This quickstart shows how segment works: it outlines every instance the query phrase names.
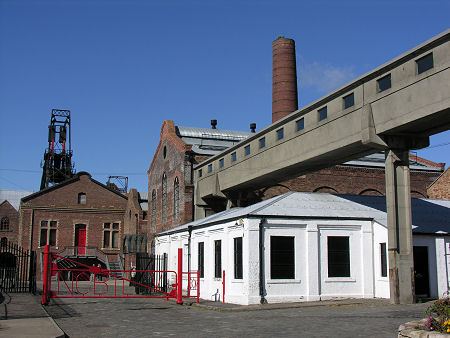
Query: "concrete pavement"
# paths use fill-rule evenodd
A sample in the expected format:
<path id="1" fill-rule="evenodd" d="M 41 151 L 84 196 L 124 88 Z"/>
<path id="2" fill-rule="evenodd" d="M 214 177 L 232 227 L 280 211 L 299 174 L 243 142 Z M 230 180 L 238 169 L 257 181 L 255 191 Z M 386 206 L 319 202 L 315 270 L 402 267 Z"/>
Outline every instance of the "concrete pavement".
<path id="1" fill-rule="evenodd" d="M 52 337 L 64 337 L 65 335 L 63 331 L 59 328 L 55 322 L 47 313 L 40 304 L 41 296 L 24 293 L 20 293 L 16 294 L 12 293 L 10 295 L 11 299 L 10 303 L 6 305 L 7 315 L 7 319 L 5 319 L 5 308 L 4 304 L 0 304 L 0 337 L 6 337 L 10 338 L 15 337 L 41 337 L 45 338 Z"/>

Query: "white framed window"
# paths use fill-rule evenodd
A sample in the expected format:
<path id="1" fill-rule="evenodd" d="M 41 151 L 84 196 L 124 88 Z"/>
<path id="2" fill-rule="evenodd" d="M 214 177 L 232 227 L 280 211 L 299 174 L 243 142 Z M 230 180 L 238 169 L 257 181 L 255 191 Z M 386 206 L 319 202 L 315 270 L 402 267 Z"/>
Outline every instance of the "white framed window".
<path id="1" fill-rule="evenodd" d="M 119 237 L 120 223 L 112 223 L 108 222 L 103 224 L 103 248 L 108 249 L 118 249 L 119 247 Z"/>
<path id="2" fill-rule="evenodd" d="M 58 222 L 53 220 L 42 220 L 40 223 L 40 245 L 38 246 L 42 247 L 46 245 L 55 246 L 56 246 L 57 240 L 57 234 Z"/>

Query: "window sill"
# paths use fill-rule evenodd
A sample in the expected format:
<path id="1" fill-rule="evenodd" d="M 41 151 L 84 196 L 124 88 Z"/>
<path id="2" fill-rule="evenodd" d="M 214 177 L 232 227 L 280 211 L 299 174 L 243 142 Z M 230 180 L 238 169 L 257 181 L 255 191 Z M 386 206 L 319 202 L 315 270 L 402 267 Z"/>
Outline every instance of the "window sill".
<path id="1" fill-rule="evenodd" d="M 242 284 L 244 283 L 243 279 L 233 279 L 232 278 L 231 283 Z"/>
<path id="2" fill-rule="evenodd" d="M 301 283 L 301 280 L 299 279 L 270 279 L 266 282 L 269 284 L 297 284 Z"/>
<path id="3" fill-rule="evenodd" d="M 356 279 L 351 277 L 329 277 L 325 278 L 324 282 L 328 283 L 339 282 L 356 282 Z"/>
<path id="4" fill-rule="evenodd" d="M 389 278 L 387 277 L 377 277 L 376 281 L 377 279 L 377 281 L 388 282 L 389 280 Z"/>

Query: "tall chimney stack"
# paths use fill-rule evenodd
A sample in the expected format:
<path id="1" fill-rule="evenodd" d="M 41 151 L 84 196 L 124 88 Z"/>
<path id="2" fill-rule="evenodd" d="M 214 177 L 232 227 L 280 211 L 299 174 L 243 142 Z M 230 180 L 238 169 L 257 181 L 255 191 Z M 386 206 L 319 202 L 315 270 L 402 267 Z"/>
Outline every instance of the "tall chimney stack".
<path id="1" fill-rule="evenodd" d="M 296 67 L 295 44 L 294 40 L 282 37 L 280 37 L 273 42 L 273 59 L 272 104 L 272 123 L 290 114 L 298 109 L 297 82 Z"/>

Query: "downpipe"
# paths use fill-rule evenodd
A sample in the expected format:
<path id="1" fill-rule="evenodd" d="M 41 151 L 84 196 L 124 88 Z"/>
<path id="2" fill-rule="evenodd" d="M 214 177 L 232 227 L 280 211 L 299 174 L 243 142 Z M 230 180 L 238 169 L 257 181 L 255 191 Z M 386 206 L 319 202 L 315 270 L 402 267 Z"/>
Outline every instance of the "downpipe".
<path id="1" fill-rule="evenodd" d="M 267 301 L 264 296 L 264 223 L 266 222 L 266 218 L 262 218 L 259 224 L 259 288 L 260 300 L 260 304 L 267 304 Z"/>

